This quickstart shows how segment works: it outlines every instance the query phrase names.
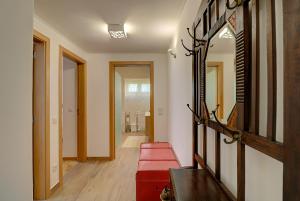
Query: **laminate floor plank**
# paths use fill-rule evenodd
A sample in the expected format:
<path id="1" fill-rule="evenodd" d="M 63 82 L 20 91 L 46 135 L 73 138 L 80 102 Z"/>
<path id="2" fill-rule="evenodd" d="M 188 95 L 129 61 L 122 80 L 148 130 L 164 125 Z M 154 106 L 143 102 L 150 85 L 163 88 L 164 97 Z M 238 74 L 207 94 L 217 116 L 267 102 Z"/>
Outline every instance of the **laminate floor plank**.
<path id="1" fill-rule="evenodd" d="M 53 194 L 48 200 L 51 201 L 135 201 L 135 177 L 137 166 L 139 152 L 139 148 L 120 148 L 117 152 L 116 160 L 112 161 L 95 161 L 83 163 L 79 163 L 65 174 L 63 187 Z"/>

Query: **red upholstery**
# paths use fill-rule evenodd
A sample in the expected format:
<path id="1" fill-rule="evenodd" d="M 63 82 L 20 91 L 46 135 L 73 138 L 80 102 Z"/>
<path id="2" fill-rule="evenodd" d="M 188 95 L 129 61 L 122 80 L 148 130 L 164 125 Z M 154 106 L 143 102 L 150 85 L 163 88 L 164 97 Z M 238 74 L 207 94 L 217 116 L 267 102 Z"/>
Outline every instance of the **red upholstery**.
<path id="1" fill-rule="evenodd" d="M 176 158 L 172 150 L 173 149 L 141 149 L 140 152 L 140 161 L 166 161 L 175 160 L 176 162 Z"/>
<path id="2" fill-rule="evenodd" d="M 180 166 L 177 160 L 170 144 L 165 142 L 163 143 L 149 143 L 141 144 L 140 155 L 140 159 L 138 165 L 138 170 L 136 174 L 136 201 L 160 201 L 160 194 L 165 187 L 170 188 L 170 184 L 169 171 L 170 168 L 179 168 Z"/>
<path id="3" fill-rule="evenodd" d="M 163 171 L 167 171 L 171 168 L 180 168 L 180 167 L 177 161 L 139 161 L 138 166 L 138 171 L 157 171 L 155 170 Z"/>
<path id="4" fill-rule="evenodd" d="M 138 167 L 138 171 L 136 174 L 136 201 L 160 201 L 160 193 L 162 192 L 163 188 L 167 187 L 170 188 L 169 168 L 179 168 L 179 165 L 177 161 L 139 161 Z"/>
<path id="5" fill-rule="evenodd" d="M 150 149 L 165 148 L 171 148 L 171 145 L 167 142 L 156 142 L 154 143 L 142 143 L 140 146 L 141 149 Z"/>

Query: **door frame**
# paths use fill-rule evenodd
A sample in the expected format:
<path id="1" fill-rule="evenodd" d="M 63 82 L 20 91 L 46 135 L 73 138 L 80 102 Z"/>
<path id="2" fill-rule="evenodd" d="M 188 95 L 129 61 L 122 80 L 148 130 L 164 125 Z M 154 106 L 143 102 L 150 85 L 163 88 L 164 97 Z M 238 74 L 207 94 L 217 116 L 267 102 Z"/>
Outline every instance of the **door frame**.
<path id="1" fill-rule="evenodd" d="M 217 102 L 219 106 L 217 110 L 217 116 L 219 119 L 223 119 L 224 113 L 224 81 L 223 66 L 223 62 L 218 62 L 210 61 L 212 62 L 207 62 L 207 67 L 216 67 L 217 69 Z"/>
<path id="2" fill-rule="evenodd" d="M 47 199 L 51 195 L 50 182 L 50 39 L 46 36 L 36 30 L 33 30 L 33 39 L 39 42 L 44 44 L 45 54 L 45 113 L 45 131 L 44 136 L 40 136 L 40 140 L 44 138 L 44 143 L 40 143 L 40 141 L 37 141 L 33 136 L 33 146 L 35 151 L 33 154 L 33 167 L 37 167 L 33 168 L 33 178 L 35 182 L 33 186 L 33 195 L 34 199 L 39 200 Z M 43 175 L 38 173 L 37 168 L 42 168 Z M 45 164 L 41 167 L 41 163 Z M 41 159 L 36 161 L 36 158 Z"/>
<path id="3" fill-rule="evenodd" d="M 78 84 L 77 103 L 78 108 L 77 113 L 77 156 L 76 160 L 83 162 L 87 160 L 87 72 L 86 74 L 87 63 L 86 61 L 69 50 L 60 45 L 59 48 L 59 184 L 61 188 L 63 184 L 63 97 L 63 89 L 62 91 L 63 83 L 63 57 L 66 57 L 77 63 L 77 75 L 78 79 L 77 84 Z"/>
<path id="4" fill-rule="evenodd" d="M 150 133 L 149 140 L 150 142 L 154 142 L 154 62 L 152 61 L 110 61 L 109 64 L 109 102 L 110 112 L 109 110 L 110 116 L 110 152 L 109 159 L 114 161 L 115 157 L 115 67 L 126 67 L 129 65 L 144 65 L 142 66 L 148 65 L 150 69 L 150 115 L 151 113 L 150 120 Z"/>

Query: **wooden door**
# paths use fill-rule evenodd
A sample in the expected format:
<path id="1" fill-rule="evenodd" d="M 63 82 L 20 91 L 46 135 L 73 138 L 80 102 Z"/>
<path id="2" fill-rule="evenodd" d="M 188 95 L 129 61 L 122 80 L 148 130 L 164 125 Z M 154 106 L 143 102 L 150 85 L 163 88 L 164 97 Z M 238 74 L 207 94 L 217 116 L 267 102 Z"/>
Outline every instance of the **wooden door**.
<path id="1" fill-rule="evenodd" d="M 38 42 L 34 42 L 33 55 L 33 101 L 33 153 L 33 182 L 34 188 L 33 192 L 34 198 L 42 198 L 46 196 L 45 187 L 45 179 L 46 171 L 45 173 L 46 168 L 45 157 L 45 149 L 42 148 L 45 147 L 45 131 L 46 127 L 45 110 L 45 48 L 44 43 Z"/>

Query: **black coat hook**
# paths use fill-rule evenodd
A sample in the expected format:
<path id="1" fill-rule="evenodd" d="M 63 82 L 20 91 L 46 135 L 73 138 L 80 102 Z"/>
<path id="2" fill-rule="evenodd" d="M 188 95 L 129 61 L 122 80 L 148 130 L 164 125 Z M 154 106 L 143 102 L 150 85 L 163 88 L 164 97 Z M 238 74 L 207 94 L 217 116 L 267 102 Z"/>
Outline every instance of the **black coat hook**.
<path id="1" fill-rule="evenodd" d="M 198 27 L 201 22 L 201 18 L 200 18 L 195 27 L 195 29 Z"/>
<path id="2" fill-rule="evenodd" d="M 216 110 L 212 111 L 214 117 L 217 123 L 225 130 L 229 132 L 232 136 L 232 140 L 230 141 L 229 141 L 226 139 L 224 139 L 224 143 L 227 144 L 232 144 L 237 141 L 239 141 L 240 142 L 242 138 L 243 133 L 239 130 L 233 130 L 229 128 L 223 124 L 219 121 L 216 115 L 216 111 L 214 111 Z"/>
<path id="3" fill-rule="evenodd" d="M 230 6 L 230 4 L 229 0 L 226 0 L 226 5 L 227 9 L 231 10 L 234 9 L 239 6 L 242 5 L 243 1 L 244 0 L 234 0 L 235 4 L 236 5 Z"/>
<path id="4" fill-rule="evenodd" d="M 197 114 L 196 113 L 190 106 L 188 103 L 187 106 L 191 112 L 195 115 L 197 123 L 198 123 L 199 126 L 202 120 L 202 118 Z"/>
<path id="5" fill-rule="evenodd" d="M 212 116 L 214 111 L 217 112 L 219 108 L 220 104 L 217 104 L 215 109 L 210 113 L 208 114 L 211 116 Z"/>
<path id="6" fill-rule="evenodd" d="M 198 47 L 205 44 L 205 41 L 203 40 L 198 39 L 191 34 L 190 32 L 190 28 L 187 28 L 188 33 L 192 39 L 199 43 L 200 44 L 196 46 Z"/>
<path id="7" fill-rule="evenodd" d="M 183 39 L 181 39 L 182 47 L 183 45 L 184 49 L 185 49 L 189 52 L 184 55 L 189 56 L 196 54 L 195 53 L 195 51 L 193 50 L 188 49 L 184 44 L 183 41 Z"/>
<path id="8" fill-rule="evenodd" d="M 192 52 L 188 53 L 185 53 L 186 56 L 190 56 L 194 55 L 194 53 L 190 53 Z"/>
<path id="9" fill-rule="evenodd" d="M 182 38 L 181 41 L 182 45 L 184 48 L 185 49 L 189 52 L 194 52 L 194 51 L 189 49 L 184 45 L 183 40 Z"/>

